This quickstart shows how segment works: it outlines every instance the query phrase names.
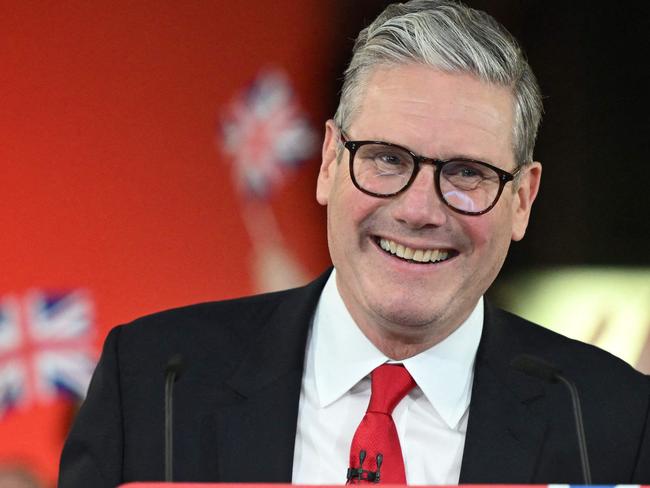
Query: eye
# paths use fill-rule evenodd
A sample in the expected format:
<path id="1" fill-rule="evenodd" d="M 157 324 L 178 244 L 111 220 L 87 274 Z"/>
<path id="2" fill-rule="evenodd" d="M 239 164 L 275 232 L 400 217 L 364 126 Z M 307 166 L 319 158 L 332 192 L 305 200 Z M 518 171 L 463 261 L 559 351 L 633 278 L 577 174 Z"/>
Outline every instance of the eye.
<path id="1" fill-rule="evenodd" d="M 360 148 L 355 158 L 358 162 L 359 170 L 374 172 L 378 176 L 406 175 L 411 171 L 414 165 L 412 156 L 409 153 L 402 149 L 383 144 L 367 144 Z"/>
<path id="2" fill-rule="evenodd" d="M 464 177 L 473 177 L 480 176 L 480 173 L 474 168 L 465 167 L 460 170 L 460 175 Z"/>
<path id="3" fill-rule="evenodd" d="M 395 166 L 404 164 L 404 159 L 403 155 L 397 152 L 391 151 L 384 151 L 375 155 L 373 159 L 378 163 Z"/>
<path id="4" fill-rule="evenodd" d="M 469 190 L 488 185 L 492 186 L 498 183 L 499 178 L 497 173 L 489 167 L 479 162 L 467 161 L 452 161 L 444 165 L 441 176 L 447 181 L 457 188 L 465 190 Z"/>
<path id="5" fill-rule="evenodd" d="M 485 178 L 485 172 L 484 168 L 476 163 L 468 162 L 458 161 L 449 163 L 444 167 L 443 174 L 446 176 L 467 179 L 481 179 Z"/>

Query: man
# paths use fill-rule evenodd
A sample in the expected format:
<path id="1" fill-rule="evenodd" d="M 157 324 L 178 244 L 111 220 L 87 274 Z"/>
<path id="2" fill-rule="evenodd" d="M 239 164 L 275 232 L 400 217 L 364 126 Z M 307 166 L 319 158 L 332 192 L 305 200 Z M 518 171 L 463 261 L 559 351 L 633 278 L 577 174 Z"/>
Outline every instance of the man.
<path id="1" fill-rule="evenodd" d="M 579 483 L 583 481 L 570 398 L 565 389 L 511 368 L 511 361 L 523 354 L 535 355 L 555 365 L 578 383 L 594 483 L 650 483 L 650 387 L 647 378 L 603 351 L 562 337 L 495 308 L 482 298 L 501 268 L 511 241 L 523 238 L 540 182 L 541 166 L 531 158 L 542 106 L 536 80 L 513 39 L 489 16 L 448 1 L 416 1 L 389 7 L 358 37 L 335 119 L 327 122 L 316 199 L 328 209 L 328 244 L 334 268 L 304 288 L 163 312 L 111 331 L 86 400 L 62 454 L 60 486 L 112 486 L 132 480 L 160 480 L 163 475 L 163 373 L 170 357 L 181 353 L 186 369 L 175 387 L 175 476 L 177 480 L 338 484 L 363 480 L 417 484 L 494 483 Z M 405 381 L 397 398 L 376 400 L 395 383 Z M 379 402 L 392 404 L 379 413 Z"/>

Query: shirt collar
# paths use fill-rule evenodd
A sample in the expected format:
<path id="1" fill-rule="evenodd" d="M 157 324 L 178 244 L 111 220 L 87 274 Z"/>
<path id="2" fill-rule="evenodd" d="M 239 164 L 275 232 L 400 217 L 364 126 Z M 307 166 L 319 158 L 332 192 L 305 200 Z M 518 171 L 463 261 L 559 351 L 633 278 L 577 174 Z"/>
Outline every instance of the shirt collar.
<path id="1" fill-rule="evenodd" d="M 336 286 L 336 270 L 333 270 L 323 290 L 315 313 L 312 334 L 316 388 L 320 407 L 326 407 L 341 397 L 378 366 L 390 360 L 370 342 L 357 326 L 345 306 Z M 469 404 L 473 379 L 473 366 L 483 327 L 483 301 L 482 296 L 467 320 L 446 339 L 429 349 L 402 362 L 414 379 L 428 400 L 450 428 L 456 428 Z"/>

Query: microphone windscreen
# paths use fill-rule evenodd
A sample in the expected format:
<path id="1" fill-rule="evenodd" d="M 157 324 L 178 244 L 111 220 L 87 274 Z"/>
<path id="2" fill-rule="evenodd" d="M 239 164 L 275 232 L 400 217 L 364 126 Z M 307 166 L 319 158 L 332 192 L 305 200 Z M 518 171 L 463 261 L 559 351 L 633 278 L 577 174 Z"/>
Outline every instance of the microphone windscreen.
<path id="1" fill-rule="evenodd" d="M 542 359 L 529 355 L 520 355 L 511 361 L 511 366 L 516 370 L 524 373 L 528 375 L 542 379 L 546 381 L 553 382 L 557 381 L 557 376 L 562 373 L 560 369 Z"/>
<path id="2" fill-rule="evenodd" d="M 182 356 L 179 354 L 174 354 L 169 360 L 166 367 L 165 372 L 165 377 L 171 374 L 175 374 L 175 380 L 178 380 L 181 374 L 184 370 L 184 364 Z"/>

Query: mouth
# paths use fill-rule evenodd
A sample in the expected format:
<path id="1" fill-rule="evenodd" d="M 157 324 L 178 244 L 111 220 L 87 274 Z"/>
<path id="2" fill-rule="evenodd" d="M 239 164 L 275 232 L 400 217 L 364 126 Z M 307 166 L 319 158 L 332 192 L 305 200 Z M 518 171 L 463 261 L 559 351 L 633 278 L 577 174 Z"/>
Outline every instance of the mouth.
<path id="1" fill-rule="evenodd" d="M 448 260 L 458 255 L 458 252 L 452 249 L 424 248 L 412 248 L 385 238 L 375 237 L 375 241 L 384 252 L 394 257 L 410 263 L 423 264 L 437 264 Z"/>

